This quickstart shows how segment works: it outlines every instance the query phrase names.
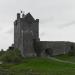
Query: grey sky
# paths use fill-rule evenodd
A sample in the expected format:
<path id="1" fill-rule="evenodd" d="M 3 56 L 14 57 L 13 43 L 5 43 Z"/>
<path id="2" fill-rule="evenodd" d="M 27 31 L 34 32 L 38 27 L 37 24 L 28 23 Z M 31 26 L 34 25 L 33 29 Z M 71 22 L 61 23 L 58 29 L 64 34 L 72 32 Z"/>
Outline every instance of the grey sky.
<path id="1" fill-rule="evenodd" d="M 21 9 L 22 10 L 26 12 L 24 13 L 30 12 L 33 16 L 35 18 L 39 18 L 40 20 L 40 36 L 41 40 L 56 41 L 71 41 L 75 42 L 75 0 L 0 0 L 0 49 L 3 49 L 1 48 L 5 49 L 13 43 L 13 23 L 16 18 L 16 14 L 18 11 L 19 13 Z"/>

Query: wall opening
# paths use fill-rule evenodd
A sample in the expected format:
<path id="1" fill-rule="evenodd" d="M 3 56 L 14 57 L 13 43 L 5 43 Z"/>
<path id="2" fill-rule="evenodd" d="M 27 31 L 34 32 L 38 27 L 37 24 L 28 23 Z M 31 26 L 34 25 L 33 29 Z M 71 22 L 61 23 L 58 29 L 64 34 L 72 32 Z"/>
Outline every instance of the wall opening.
<path id="1" fill-rule="evenodd" d="M 51 48 L 47 48 L 46 50 L 45 48 L 45 52 L 46 56 L 53 56 L 53 50 Z"/>

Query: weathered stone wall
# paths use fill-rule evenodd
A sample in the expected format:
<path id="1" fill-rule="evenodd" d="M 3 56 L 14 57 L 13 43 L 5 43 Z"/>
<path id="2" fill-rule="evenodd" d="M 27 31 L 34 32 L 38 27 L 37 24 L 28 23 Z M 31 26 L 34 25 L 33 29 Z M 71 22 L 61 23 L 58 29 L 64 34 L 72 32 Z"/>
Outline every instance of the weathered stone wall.
<path id="1" fill-rule="evenodd" d="M 21 18 L 19 13 L 17 16 L 17 19 L 14 23 L 14 40 L 15 48 L 17 48 L 21 50 L 22 57 L 23 56 L 34 56 L 35 55 L 33 43 L 33 39 L 34 39 L 38 40 L 39 38 L 39 21 L 37 18 L 36 20 L 32 17 L 30 13 L 28 13 L 28 14 L 22 17 Z"/>
<path id="2" fill-rule="evenodd" d="M 17 19 L 14 23 L 14 43 L 16 48 L 18 48 L 20 45 L 19 41 L 20 43 L 20 19 Z"/>
<path id="3" fill-rule="evenodd" d="M 20 17 L 20 15 L 18 12 L 17 16 L 17 20 L 15 20 L 14 25 L 14 47 L 20 49 L 18 50 L 22 50 L 21 51 L 22 56 L 28 56 L 26 57 L 31 56 L 35 56 L 37 53 L 38 56 L 42 55 L 41 56 L 49 55 L 53 56 L 51 55 L 56 55 L 65 54 L 69 52 L 74 51 L 75 47 L 75 44 L 70 42 L 58 41 L 40 41 L 39 36 L 39 19 L 37 19 L 35 20 L 30 13 L 29 13 L 25 15 L 23 13 L 23 17 Z"/>
<path id="4" fill-rule="evenodd" d="M 52 55 L 57 55 L 64 54 L 68 53 L 71 49 L 71 44 L 73 43 L 69 42 L 59 41 L 50 42 L 52 41 L 48 42 L 50 41 L 40 41 L 39 43 L 41 47 L 42 53 L 41 54 L 43 57 L 46 53 L 45 52 L 46 49 L 48 49 L 52 50 Z"/>

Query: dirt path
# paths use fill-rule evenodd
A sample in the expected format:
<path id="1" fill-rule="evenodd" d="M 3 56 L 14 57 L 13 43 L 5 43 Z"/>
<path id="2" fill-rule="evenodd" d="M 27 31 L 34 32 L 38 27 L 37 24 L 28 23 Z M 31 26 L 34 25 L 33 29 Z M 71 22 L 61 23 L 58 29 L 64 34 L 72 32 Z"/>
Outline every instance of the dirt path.
<path id="1" fill-rule="evenodd" d="M 59 59 L 52 57 L 48 57 L 49 59 L 60 62 L 72 64 L 75 64 L 74 62 L 66 61 Z"/>

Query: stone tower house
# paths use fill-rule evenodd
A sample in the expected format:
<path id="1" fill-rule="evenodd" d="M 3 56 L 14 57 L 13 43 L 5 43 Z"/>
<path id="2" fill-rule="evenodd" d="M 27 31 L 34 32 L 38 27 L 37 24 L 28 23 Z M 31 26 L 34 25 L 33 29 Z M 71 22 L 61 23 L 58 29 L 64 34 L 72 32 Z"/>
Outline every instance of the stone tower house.
<path id="1" fill-rule="evenodd" d="M 39 41 L 40 41 L 39 38 L 39 19 L 37 19 L 35 20 L 30 13 L 26 14 L 26 15 L 21 13 L 17 13 L 17 18 L 14 23 L 14 44 L 15 48 L 19 48 L 17 49 L 21 50 L 22 57 L 23 55 L 24 57 L 27 56 L 33 56 L 37 53 L 35 53 L 33 44 L 34 40 Z"/>
<path id="2" fill-rule="evenodd" d="M 50 56 L 64 54 L 71 52 L 75 53 L 73 52 L 75 49 L 75 43 L 74 43 L 67 41 L 40 41 L 39 36 L 39 19 L 36 19 L 36 21 L 30 13 L 29 13 L 25 15 L 26 14 L 21 13 L 17 13 L 17 18 L 14 23 L 14 47 L 19 49 L 20 51 L 21 49 L 21 53 L 23 57 L 37 56 L 35 55 L 40 56 Z"/>

